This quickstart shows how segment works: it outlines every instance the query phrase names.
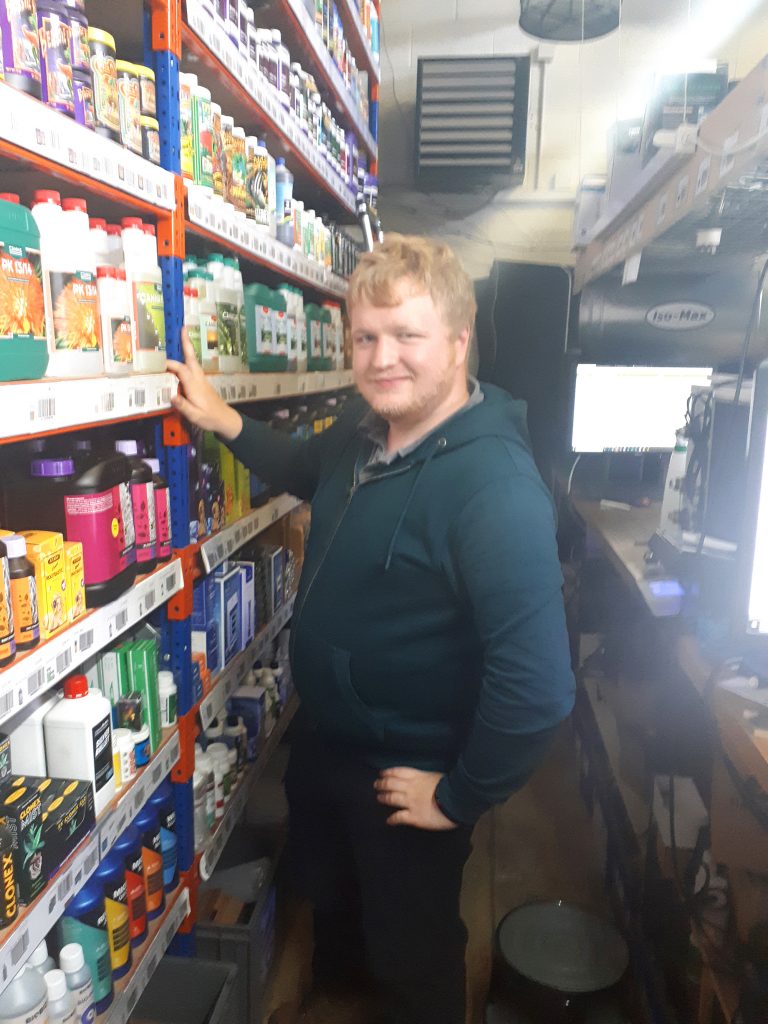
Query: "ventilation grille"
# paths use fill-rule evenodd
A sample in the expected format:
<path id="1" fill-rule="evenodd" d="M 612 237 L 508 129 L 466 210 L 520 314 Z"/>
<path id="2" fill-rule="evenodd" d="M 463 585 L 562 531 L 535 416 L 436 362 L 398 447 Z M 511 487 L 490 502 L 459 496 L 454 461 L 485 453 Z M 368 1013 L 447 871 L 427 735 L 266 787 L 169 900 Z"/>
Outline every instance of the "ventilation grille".
<path id="1" fill-rule="evenodd" d="M 524 168 L 530 62 L 528 57 L 461 57 L 457 58 L 420 58 L 418 63 L 417 130 L 417 174 L 418 178 L 455 175 L 462 170 L 478 177 L 507 173 L 522 173 Z"/>

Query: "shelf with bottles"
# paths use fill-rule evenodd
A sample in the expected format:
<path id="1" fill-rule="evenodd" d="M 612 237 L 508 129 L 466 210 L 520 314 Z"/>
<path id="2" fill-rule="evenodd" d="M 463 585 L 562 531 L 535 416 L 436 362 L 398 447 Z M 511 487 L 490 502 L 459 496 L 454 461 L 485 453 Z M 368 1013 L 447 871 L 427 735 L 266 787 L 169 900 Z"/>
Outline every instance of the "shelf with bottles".
<path id="1" fill-rule="evenodd" d="M 308 11 L 303 0 L 279 0 L 277 21 L 283 29 L 286 39 L 295 40 L 298 51 L 317 73 L 322 84 L 329 89 L 350 122 L 356 134 L 358 144 L 367 151 L 372 162 L 378 159 L 377 143 L 369 127 L 369 113 L 370 109 L 368 71 L 358 72 L 356 90 L 353 82 L 350 88 L 330 51 L 325 44 L 323 34 L 318 31 L 314 20 Z"/>
<path id="2" fill-rule="evenodd" d="M 109 853 L 117 840 L 158 789 L 179 759 L 181 743 L 176 725 L 163 730 L 161 743 L 147 765 L 139 770 L 133 779 L 125 784 L 101 814 L 97 816 L 92 828 L 51 875 L 46 885 L 33 902 L 21 909 L 18 917 L 8 928 L 0 933 L 0 992 L 4 989 L 60 919 L 68 902 L 82 889 L 100 863 Z"/>
<path id="3" fill-rule="evenodd" d="M 183 28 L 185 55 L 183 65 L 185 69 L 195 74 L 200 85 L 211 92 L 212 101 L 220 105 L 223 113 L 261 137 L 266 134 L 270 152 L 275 158 L 283 157 L 295 175 L 296 191 L 318 207 L 329 205 L 337 207 L 342 219 L 350 219 L 355 211 L 355 194 L 351 170 L 346 176 L 341 165 L 334 165 L 313 139 L 306 124 L 282 103 L 276 91 L 219 30 L 207 11 L 198 0 L 190 0 L 187 7 L 187 20 Z"/>
<path id="4" fill-rule="evenodd" d="M 199 866 L 200 877 L 205 881 L 210 878 L 229 838 L 235 826 L 245 810 L 252 787 L 264 772 L 266 766 L 283 737 L 299 706 L 298 696 L 293 691 L 286 701 L 263 744 L 257 758 L 245 769 L 235 787 L 224 810 L 224 814 L 198 853 L 200 857 Z"/>
<path id="5" fill-rule="evenodd" d="M 28 653 L 20 653 L 10 665 L 0 671 L 0 725 L 59 683 L 63 678 L 98 652 L 106 648 L 120 636 L 136 626 L 171 597 L 182 589 L 184 585 L 181 562 L 175 559 L 136 582 L 129 591 L 108 605 L 88 611 Z"/>
<path id="6" fill-rule="evenodd" d="M 339 0 L 338 11 L 342 22 L 348 33 L 346 39 L 350 51 L 357 61 L 358 67 L 364 65 L 373 81 L 378 84 L 380 80 L 380 15 L 374 0 Z M 323 11 L 327 4 L 333 8 L 329 0 L 324 0 Z M 321 6 L 317 1 L 317 9 Z M 318 16 L 316 12 L 316 25 Z"/>
<path id="7" fill-rule="evenodd" d="M 231 405 L 276 399 L 287 399 L 320 394 L 352 387 L 354 383 L 353 371 L 344 369 L 325 372 L 287 373 L 250 373 L 230 374 L 218 373 L 209 375 L 208 380 L 220 396 Z"/>
<path id="8" fill-rule="evenodd" d="M 206 573 L 211 573 L 233 555 L 241 547 L 295 508 L 302 504 L 301 500 L 289 495 L 280 495 L 215 533 L 200 543 L 200 555 Z"/>
<path id="9" fill-rule="evenodd" d="M 189 889 L 185 886 L 179 885 L 174 893 L 167 898 L 164 914 L 149 925 L 149 943 L 141 957 L 135 960 L 131 971 L 122 979 L 115 983 L 115 995 L 112 1005 L 102 1014 L 95 1018 L 96 1024 L 128 1024 L 137 1002 L 162 958 L 182 924 L 191 912 Z"/>

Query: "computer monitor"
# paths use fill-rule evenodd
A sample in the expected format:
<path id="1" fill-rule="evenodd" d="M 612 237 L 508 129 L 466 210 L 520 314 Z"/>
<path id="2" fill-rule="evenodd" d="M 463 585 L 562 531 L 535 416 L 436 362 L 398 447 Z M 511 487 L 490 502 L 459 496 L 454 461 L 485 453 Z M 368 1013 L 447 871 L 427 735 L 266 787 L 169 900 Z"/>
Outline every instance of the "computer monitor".
<path id="1" fill-rule="evenodd" d="M 684 426 L 688 399 L 694 386 L 708 386 L 713 368 L 688 368 L 645 366 L 610 366 L 581 363 L 576 366 L 571 437 L 571 450 L 576 453 L 638 453 L 671 451 L 674 447 L 676 431 Z"/>
<path id="2" fill-rule="evenodd" d="M 768 432 L 768 362 L 763 362 L 756 372 L 750 420 L 746 497 L 740 558 L 746 609 L 746 632 L 753 636 L 768 636 L 768 446 L 766 439 Z"/>

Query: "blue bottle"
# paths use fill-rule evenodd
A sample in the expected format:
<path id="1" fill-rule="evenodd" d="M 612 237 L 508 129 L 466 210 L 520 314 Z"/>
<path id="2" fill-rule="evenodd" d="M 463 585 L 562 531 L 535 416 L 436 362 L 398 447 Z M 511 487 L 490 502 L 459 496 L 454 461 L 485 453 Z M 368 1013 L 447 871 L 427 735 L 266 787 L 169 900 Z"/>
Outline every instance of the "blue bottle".
<path id="1" fill-rule="evenodd" d="M 91 972 L 93 988 L 94 1008 L 97 1014 L 103 1013 L 113 1002 L 113 989 L 107 917 L 102 883 L 93 876 L 69 902 L 59 923 L 60 944 L 78 943 L 82 947 L 85 960 Z"/>
<path id="2" fill-rule="evenodd" d="M 102 885 L 107 919 L 107 927 L 113 982 L 122 977 L 130 970 L 132 963 L 127 888 L 123 858 L 113 850 L 101 862 L 93 877 Z"/>
<path id="3" fill-rule="evenodd" d="M 175 798 L 172 784 L 167 778 L 150 798 L 149 803 L 156 811 L 159 817 L 162 855 L 163 863 L 163 879 L 166 893 L 172 892 L 176 889 L 179 879 L 177 847 Z"/>

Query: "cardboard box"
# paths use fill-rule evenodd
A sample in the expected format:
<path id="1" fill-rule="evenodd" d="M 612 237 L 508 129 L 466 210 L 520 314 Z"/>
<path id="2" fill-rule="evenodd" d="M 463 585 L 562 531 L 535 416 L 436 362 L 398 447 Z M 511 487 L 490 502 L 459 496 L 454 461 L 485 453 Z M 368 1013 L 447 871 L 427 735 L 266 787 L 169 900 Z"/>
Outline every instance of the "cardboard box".
<path id="1" fill-rule="evenodd" d="M 72 622 L 84 614 L 86 607 L 86 601 L 84 575 L 83 547 L 81 543 L 65 541 L 63 546 L 65 559 L 66 589 L 66 601 L 68 621 Z"/>
<path id="2" fill-rule="evenodd" d="M 250 472 L 245 465 L 236 460 L 235 463 L 237 506 L 239 519 L 245 516 L 251 511 L 251 491 Z"/>
<path id="3" fill-rule="evenodd" d="M 93 828 L 95 824 L 93 787 L 90 781 L 53 780 L 53 785 L 43 797 L 43 836 L 45 854 L 52 875 Z"/>
<path id="4" fill-rule="evenodd" d="M 193 655 L 202 655 L 205 668 L 215 675 L 223 668 L 221 647 L 219 640 L 219 622 L 209 624 L 205 629 L 193 629 L 191 635 L 191 647 Z"/>
<path id="5" fill-rule="evenodd" d="M 712 857 L 715 862 L 725 864 L 729 869 L 738 868 L 760 874 L 768 875 L 768 831 L 763 829 L 736 787 L 721 756 L 716 756 L 713 765 L 710 816 Z"/>
<path id="6" fill-rule="evenodd" d="M 103 653 L 98 661 L 99 679 L 98 687 L 107 699 L 116 707 L 120 698 L 127 695 L 131 690 L 130 674 L 128 664 L 128 654 L 127 645 L 122 644 L 114 649 Z"/>
<path id="7" fill-rule="evenodd" d="M 265 621 L 269 621 L 282 606 L 284 602 L 284 550 L 280 545 L 262 544 L 258 546 L 264 567 L 266 588 L 266 606 L 262 610 Z"/>
<path id="8" fill-rule="evenodd" d="M 146 690 L 140 690 L 144 706 L 143 717 L 144 723 L 148 726 L 150 734 L 150 749 L 153 754 L 158 748 L 162 740 L 162 724 L 159 695 L 158 672 L 158 649 L 155 641 L 143 640 L 136 644 L 144 663 L 144 673 L 146 681 Z M 133 690 L 140 689 L 134 685 Z"/>
<path id="9" fill-rule="evenodd" d="M 10 737 L 4 733 L 0 733 L 0 787 L 3 783 L 12 773 L 11 742 Z"/>
<path id="10" fill-rule="evenodd" d="M 0 789 L 0 825 L 4 826 L 10 834 L 13 846 L 16 881 L 19 887 L 20 903 L 30 904 L 46 886 L 49 876 L 48 861 L 43 843 L 42 797 L 36 786 L 34 777 L 12 779 L 17 785 L 6 783 Z"/>
<path id="11" fill-rule="evenodd" d="M 228 664 L 239 652 L 241 648 L 242 626 L 242 598 L 241 575 L 239 568 L 228 568 L 223 572 L 217 571 L 214 576 L 220 597 L 220 612 L 219 627 L 223 661 L 224 665 Z"/>
<path id="12" fill-rule="evenodd" d="M 193 609 L 191 625 L 193 629 L 203 630 L 211 623 L 218 623 L 220 615 L 219 610 L 219 593 L 213 576 L 207 576 L 193 585 Z"/>
<path id="13" fill-rule="evenodd" d="M 66 590 L 66 561 L 63 548 L 63 539 L 60 534 L 43 531 L 21 531 L 27 542 L 27 556 L 34 566 L 38 600 L 38 605 L 41 639 L 47 639 L 68 624 Z"/>
<path id="14" fill-rule="evenodd" d="M 241 575 L 242 615 L 241 651 L 254 639 L 256 629 L 255 586 L 255 573 L 254 562 L 236 561 L 231 563 L 232 567 L 238 569 Z"/>

